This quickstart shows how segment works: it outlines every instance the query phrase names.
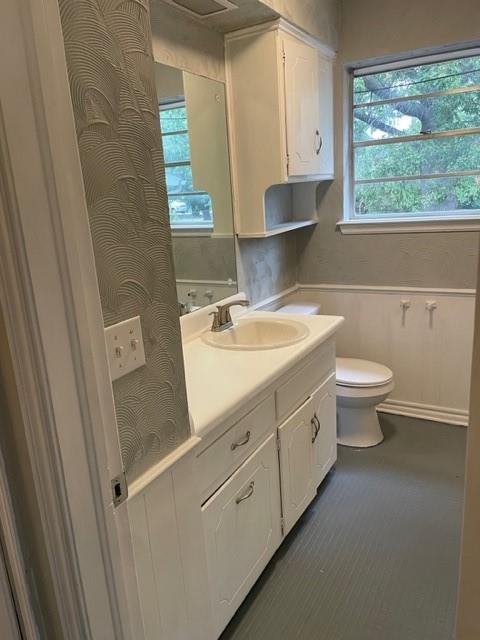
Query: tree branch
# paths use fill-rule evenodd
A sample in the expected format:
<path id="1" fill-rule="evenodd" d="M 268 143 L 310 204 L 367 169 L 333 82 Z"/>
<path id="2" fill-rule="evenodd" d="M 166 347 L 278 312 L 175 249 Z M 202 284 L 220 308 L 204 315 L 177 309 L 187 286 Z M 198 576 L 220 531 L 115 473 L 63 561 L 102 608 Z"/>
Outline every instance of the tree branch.
<path id="1" fill-rule="evenodd" d="M 383 131 L 388 134 L 392 136 L 398 136 L 402 134 L 400 130 L 384 122 L 377 117 L 363 112 L 363 109 L 355 109 L 355 118 L 356 118 L 375 128 Z"/>
<path id="2" fill-rule="evenodd" d="M 418 118 L 422 123 L 422 129 L 424 129 L 423 123 L 427 116 L 426 110 L 420 102 L 414 101 L 405 101 L 407 102 L 391 103 L 391 107 L 407 116 Z M 397 96 L 392 95 L 392 89 L 383 87 L 377 79 L 371 76 L 365 76 L 364 81 L 366 88 L 376 95 L 380 100 L 394 98 Z"/>

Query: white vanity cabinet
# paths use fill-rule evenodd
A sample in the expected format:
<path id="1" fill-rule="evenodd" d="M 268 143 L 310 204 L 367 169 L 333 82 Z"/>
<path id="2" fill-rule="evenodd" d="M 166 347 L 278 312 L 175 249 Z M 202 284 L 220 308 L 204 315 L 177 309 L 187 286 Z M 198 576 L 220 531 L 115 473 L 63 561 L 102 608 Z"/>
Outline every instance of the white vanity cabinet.
<path id="1" fill-rule="evenodd" d="M 336 459 L 335 343 L 331 337 L 257 396 L 250 399 L 243 415 L 240 411 L 230 424 L 219 427 L 206 437 L 197 459 L 197 476 L 202 497 L 202 513 L 214 626 L 218 637 L 287 534 L 315 496 L 319 485 Z"/>
<path id="2" fill-rule="evenodd" d="M 312 396 L 311 401 L 314 414 L 312 419 L 316 425 L 316 431 L 312 431 L 313 449 L 313 472 L 314 484 L 316 488 L 318 487 L 337 460 L 337 440 L 336 417 L 336 376 L 334 372 L 327 379 L 317 390 Z"/>
<path id="3" fill-rule="evenodd" d="M 214 623 L 216 630 L 220 634 L 278 547 L 281 541 L 281 512 L 278 463 L 276 439 L 273 433 L 257 450 L 210 499 L 202 508 L 209 570 Z"/>
<path id="4" fill-rule="evenodd" d="M 289 532 L 316 494 L 318 486 L 336 461 L 336 417 L 335 374 L 331 374 L 316 391 L 311 394 L 298 410 L 279 427 L 280 457 L 283 523 L 285 535 Z"/>
<path id="5" fill-rule="evenodd" d="M 289 532 L 315 496 L 316 490 L 313 474 L 313 449 L 312 442 L 313 408 L 311 400 L 307 400 L 295 413 L 280 426 L 279 432 L 283 522 L 285 534 Z"/>
<path id="6" fill-rule="evenodd" d="M 333 179 L 333 51 L 280 18 L 274 22 L 226 34 L 226 57 L 228 104 L 234 189 L 236 228 L 240 237 L 264 237 L 316 222 L 316 186 L 308 182 Z M 278 186 L 283 186 L 280 198 Z M 278 203 L 287 203 L 288 209 Z M 290 185 L 287 194 L 285 185 Z"/>

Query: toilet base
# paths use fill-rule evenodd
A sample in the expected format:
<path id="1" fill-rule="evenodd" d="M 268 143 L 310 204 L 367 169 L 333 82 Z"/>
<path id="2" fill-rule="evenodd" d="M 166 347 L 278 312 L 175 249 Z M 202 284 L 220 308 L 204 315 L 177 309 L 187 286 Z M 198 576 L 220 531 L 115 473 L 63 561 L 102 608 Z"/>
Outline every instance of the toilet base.
<path id="1" fill-rule="evenodd" d="M 364 448 L 376 446 L 382 442 L 384 438 L 379 421 L 375 406 L 359 407 L 354 408 L 346 407 L 337 407 L 337 421 L 338 433 L 337 442 L 339 445 L 358 448 Z"/>

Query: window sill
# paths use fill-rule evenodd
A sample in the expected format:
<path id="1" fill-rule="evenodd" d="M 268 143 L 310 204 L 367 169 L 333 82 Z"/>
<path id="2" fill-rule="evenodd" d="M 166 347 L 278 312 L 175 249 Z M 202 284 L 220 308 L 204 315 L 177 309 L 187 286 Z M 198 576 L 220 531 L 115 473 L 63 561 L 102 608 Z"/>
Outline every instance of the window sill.
<path id="1" fill-rule="evenodd" d="M 196 228 L 192 227 L 190 228 L 184 227 L 180 227 L 176 228 L 171 226 L 172 237 L 210 237 L 214 234 L 212 228 Z"/>
<path id="2" fill-rule="evenodd" d="M 442 219 L 422 218 L 411 219 L 403 218 L 392 219 L 348 220 L 342 220 L 337 223 L 337 228 L 345 235 L 405 233 L 425 233 L 448 232 L 476 232 L 480 231 L 480 210 L 477 215 L 464 217 L 446 217 Z"/>

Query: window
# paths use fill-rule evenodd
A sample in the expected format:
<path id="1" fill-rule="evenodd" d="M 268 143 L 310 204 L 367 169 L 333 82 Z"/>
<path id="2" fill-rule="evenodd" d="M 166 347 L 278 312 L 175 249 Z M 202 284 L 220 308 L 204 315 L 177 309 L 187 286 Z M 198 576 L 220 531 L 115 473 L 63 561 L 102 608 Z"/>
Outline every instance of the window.
<path id="1" fill-rule="evenodd" d="M 160 123 L 164 154 L 170 223 L 173 229 L 213 229 L 213 215 L 211 198 L 208 193 L 194 188 L 186 106 L 183 101 L 160 106 Z"/>
<path id="2" fill-rule="evenodd" d="M 390 65 L 357 69 L 353 72 L 352 163 L 348 219 L 354 221 L 442 220 L 480 216 L 480 50 L 448 57 L 432 57 Z"/>

